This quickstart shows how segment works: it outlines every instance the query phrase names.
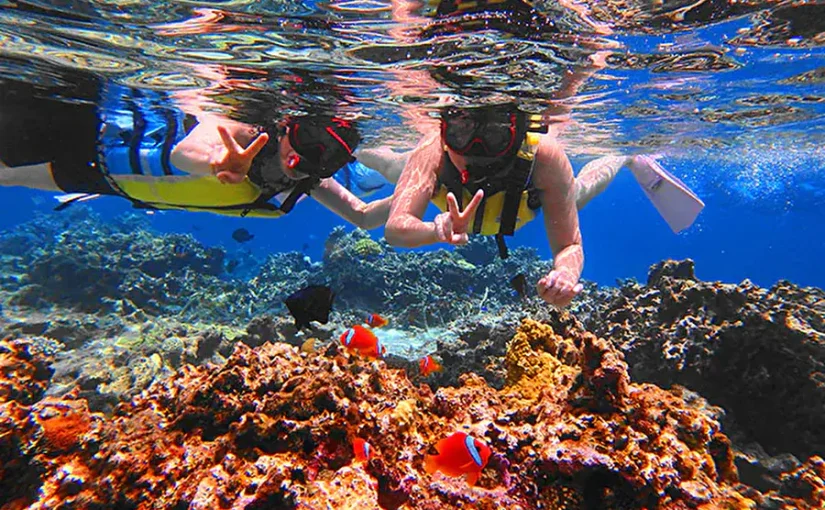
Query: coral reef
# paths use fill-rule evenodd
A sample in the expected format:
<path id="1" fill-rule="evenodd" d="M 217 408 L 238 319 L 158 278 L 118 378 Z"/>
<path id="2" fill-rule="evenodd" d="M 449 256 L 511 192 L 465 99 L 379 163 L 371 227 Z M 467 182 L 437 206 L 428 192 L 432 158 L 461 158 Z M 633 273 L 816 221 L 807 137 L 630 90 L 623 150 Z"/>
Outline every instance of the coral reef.
<path id="1" fill-rule="evenodd" d="M 615 342 L 626 355 L 634 379 L 648 381 L 665 387 L 675 384 L 686 386 L 727 410 L 732 419 L 731 426 L 772 454 L 788 452 L 803 458 L 825 452 L 825 375 L 825 292 L 819 289 L 803 288 L 781 281 L 769 289 L 760 288 L 746 280 L 738 285 L 699 281 L 695 276 L 692 261 L 670 261 L 652 267 L 647 285 L 627 283 L 620 288 L 618 297 L 603 304 L 600 319 L 587 324 L 588 329 Z"/>
<path id="2" fill-rule="evenodd" d="M 825 291 L 779 282 L 771 289 L 698 280 L 691 261 L 667 261 L 652 267 L 646 284 L 626 280 L 617 288 L 600 288 L 590 283 L 567 311 L 551 309 L 534 297 L 519 298 L 508 281 L 519 272 L 533 282 L 550 267 L 530 250 L 517 248 L 506 262 L 497 258 L 494 245 L 481 237 L 455 251 L 398 252 L 360 230 L 334 229 L 321 263 L 297 253 L 274 254 L 258 266 L 245 262 L 242 280 L 221 249 L 202 247 L 189 236 L 153 234 L 140 214 L 105 222 L 80 210 L 38 219 L 0 236 L 0 330 L 18 340 L 0 343 L 0 507 L 94 507 L 230 506 L 412 508 L 492 507 L 493 501 L 519 508 L 817 508 L 823 506 L 823 383 Z M 496 451 L 476 489 L 441 476 L 425 476 L 420 463 L 429 446 L 457 428 L 479 436 Z M 403 343 L 383 361 L 368 363 L 339 352 L 336 340 L 341 331 L 374 311 L 388 317 L 392 329 L 378 334 Z M 306 284 L 327 284 L 338 292 L 330 323 L 299 334 L 281 301 Z M 368 439 L 377 455 L 363 467 L 352 464 L 352 435 Z M 415 355 L 434 354 L 445 370 L 424 377 L 419 375 Z"/>
<path id="3" fill-rule="evenodd" d="M 470 314 L 493 312 L 520 302 L 509 282 L 519 272 L 534 280 L 550 266 L 531 249 L 517 248 L 505 262 L 494 257 L 490 264 L 474 265 L 472 251 L 490 252 L 489 243 L 481 238 L 454 252 L 442 250 L 426 253 L 396 252 L 383 241 L 375 241 L 363 230 L 334 229 L 327 240 L 323 263 L 314 263 L 300 253 L 271 254 L 250 279 L 231 279 L 225 251 L 200 245 L 191 236 L 175 234 L 157 235 L 133 213 L 112 222 L 104 221 L 94 215 L 72 212 L 71 221 L 60 215 L 51 215 L 22 225 L 0 238 L 0 266 L 6 275 L 0 282 L 0 294 L 5 308 L 21 312 L 17 316 L 47 315 L 54 309 L 76 314 L 114 314 L 139 324 L 153 317 L 175 318 L 184 322 L 195 322 L 244 324 L 263 313 L 287 313 L 282 301 L 295 290 L 309 284 L 327 284 L 337 292 L 336 308 L 346 311 L 379 312 L 389 315 L 396 326 L 441 327 Z M 27 250 L 21 249 L 19 240 L 28 239 Z M 51 317 L 48 323 L 63 319 Z M 23 334 L 49 334 L 27 331 Z"/>
<path id="4" fill-rule="evenodd" d="M 0 506 L 41 508 L 104 507 L 155 508 L 336 508 L 355 504 L 362 508 L 524 508 L 756 508 L 756 503 L 768 500 L 797 508 L 816 508 L 823 502 L 823 460 L 816 458 L 782 476 L 782 488 L 765 494 L 738 484 L 731 450 L 712 409 L 698 397 L 630 381 L 622 355 L 606 341 L 586 333 L 565 339 L 548 325 L 526 320 L 507 347 L 508 384 L 498 391 L 473 374 L 463 375 L 460 387 L 431 391 L 426 385 L 412 386 L 404 371 L 353 358 L 333 346 L 323 353 L 302 353 L 294 346 L 266 343 L 254 349 L 239 343 L 225 365 L 196 368 L 188 365 L 117 408 L 113 419 L 103 420 L 74 395 L 29 402 L 10 400 L 0 402 L 0 465 L 6 467 Z M 424 474 L 422 462 L 429 445 L 456 430 L 464 430 L 487 442 L 495 452 L 477 487 L 470 487 L 461 479 Z M 47 360 L 22 348 L 28 342 L 1 343 L 12 363 L 43 365 Z M 365 438 L 373 447 L 373 456 L 365 465 L 353 464 L 352 437 Z"/>

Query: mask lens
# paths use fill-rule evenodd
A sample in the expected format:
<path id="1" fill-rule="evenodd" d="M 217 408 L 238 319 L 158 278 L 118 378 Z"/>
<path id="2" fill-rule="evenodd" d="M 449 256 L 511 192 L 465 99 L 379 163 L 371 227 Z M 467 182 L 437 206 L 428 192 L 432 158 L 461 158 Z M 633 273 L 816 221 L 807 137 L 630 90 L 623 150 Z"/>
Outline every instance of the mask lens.
<path id="1" fill-rule="evenodd" d="M 475 119 L 466 114 L 459 113 L 446 116 L 443 122 L 443 135 L 445 143 L 453 150 L 460 153 L 468 148 L 475 136 L 478 125 Z"/>
<path id="2" fill-rule="evenodd" d="M 475 116 L 468 113 L 463 112 L 459 113 L 449 113 L 445 115 L 442 127 L 442 135 L 448 147 L 458 153 L 467 156 L 496 157 L 503 155 L 511 148 L 515 135 L 515 116 L 508 113 L 492 114 L 488 113 Z"/>
<path id="3" fill-rule="evenodd" d="M 289 133 L 289 140 L 292 147 L 306 162 L 316 164 L 320 163 L 322 155 L 326 149 L 320 141 L 318 131 L 314 126 L 295 123 L 290 126 Z"/>
<path id="4" fill-rule="evenodd" d="M 509 120 L 506 124 L 501 122 L 487 123 L 479 134 L 481 141 L 489 156 L 500 156 L 507 152 L 512 145 L 515 134 L 515 124 Z"/>

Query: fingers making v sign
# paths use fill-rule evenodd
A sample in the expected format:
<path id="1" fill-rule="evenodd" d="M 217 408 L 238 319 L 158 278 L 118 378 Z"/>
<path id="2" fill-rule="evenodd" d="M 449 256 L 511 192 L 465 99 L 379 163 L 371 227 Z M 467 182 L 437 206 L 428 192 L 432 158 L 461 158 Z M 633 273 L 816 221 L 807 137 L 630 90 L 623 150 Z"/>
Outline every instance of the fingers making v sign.
<path id="1" fill-rule="evenodd" d="M 217 129 L 224 145 L 211 162 L 213 171 L 218 179 L 224 183 L 240 183 L 248 174 L 252 161 L 263 148 L 269 140 L 269 136 L 266 132 L 259 135 L 244 149 L 234 138 L 226 127 L 218 125 Z"/>
<path id="2" fill-rule="evenodd" d="M 440 241 L 455 245 L 462 245 L 468 243 L 468 229 L 484 196 L 483 190 L 478 190 L 471 201 L 463 211 L 461 211 L 454 193 L 448 193 L 447 198 L 447 203 L 448 211 L 440 214 L 435 218 L 436 232 Z"/>

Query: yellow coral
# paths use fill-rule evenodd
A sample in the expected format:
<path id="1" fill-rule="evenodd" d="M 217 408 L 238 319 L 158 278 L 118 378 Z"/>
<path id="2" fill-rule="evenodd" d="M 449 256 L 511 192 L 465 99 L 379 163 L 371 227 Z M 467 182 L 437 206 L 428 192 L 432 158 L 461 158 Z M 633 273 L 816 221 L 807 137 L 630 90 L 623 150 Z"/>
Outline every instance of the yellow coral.
<path id="1" fill-rule="evenodd" d="M 362 258 L 368 258 L 374 256 L 379 256 L 383 254 L 383 248 L 379 243 L 370 238 L 365 238 L 357 241 L 354 246 L 353 249 L 358 256 Z"/>
<path id="2" fill-rule="evenodd" d="M 579 370 L 577 366 L 566 363 L 562 360 L 574 360 L 576 351 L 574 346 L 554 333 L 551 326 L 525 318 L 516 334 L 508 344 L 505 359 L 505 365 L 507 372 L 507 385 L 515 392 L 526 398 L 536 398 L 543 389 L 550 385 L 560 389 L 568 388 Z"/>
<path id="3" fill-rule="evenodd" d="M 392 413 L 392 420 L 397 423 L 398 423 L 401 430 L 408 429 L 413 424 L 416 407 L 416 401 L 413 399 L 407 399 L 398 403 Z"/>

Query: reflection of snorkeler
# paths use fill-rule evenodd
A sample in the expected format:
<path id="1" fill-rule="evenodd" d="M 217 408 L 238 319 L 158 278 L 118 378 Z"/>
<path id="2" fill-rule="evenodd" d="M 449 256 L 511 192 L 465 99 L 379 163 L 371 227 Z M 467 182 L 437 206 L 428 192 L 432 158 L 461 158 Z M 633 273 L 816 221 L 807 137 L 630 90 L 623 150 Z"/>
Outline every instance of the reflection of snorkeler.
<path id="1" fill-rule="evenodd" d="M 106 93 L 97 78 L 84 76 L 73 80 L 83 86 L 83 101 L 70 103 L 48 98 L 32 85 L 19 82 L 5 82 L 0 92 L 0 184 L 81 194 L 75 198 L 82 201 L 92 193 L 125 197 L 138 207 L 203 211 L 229 215 L 276 217 L 289 212 L 298 200 L 308 194 L 353 224 L 366 228 L 374 228 L 384 223 L 388 213 L 390 197 L 366 204 L 331 177 L 342 167 L 353 160 L 353 153 L 361 138 L 351 122 L 329 116 L 310 116 L 291 118 L 267 128 L 259 128 L 214 115 L 202 116 L 199 122 L 173 114 L 140 111 L 136 101 L 125 106 L 129 119 L 114 122 L 105 116 L 98 104 Z M 116 144 L 107 140 L 112 130 Z"/>

